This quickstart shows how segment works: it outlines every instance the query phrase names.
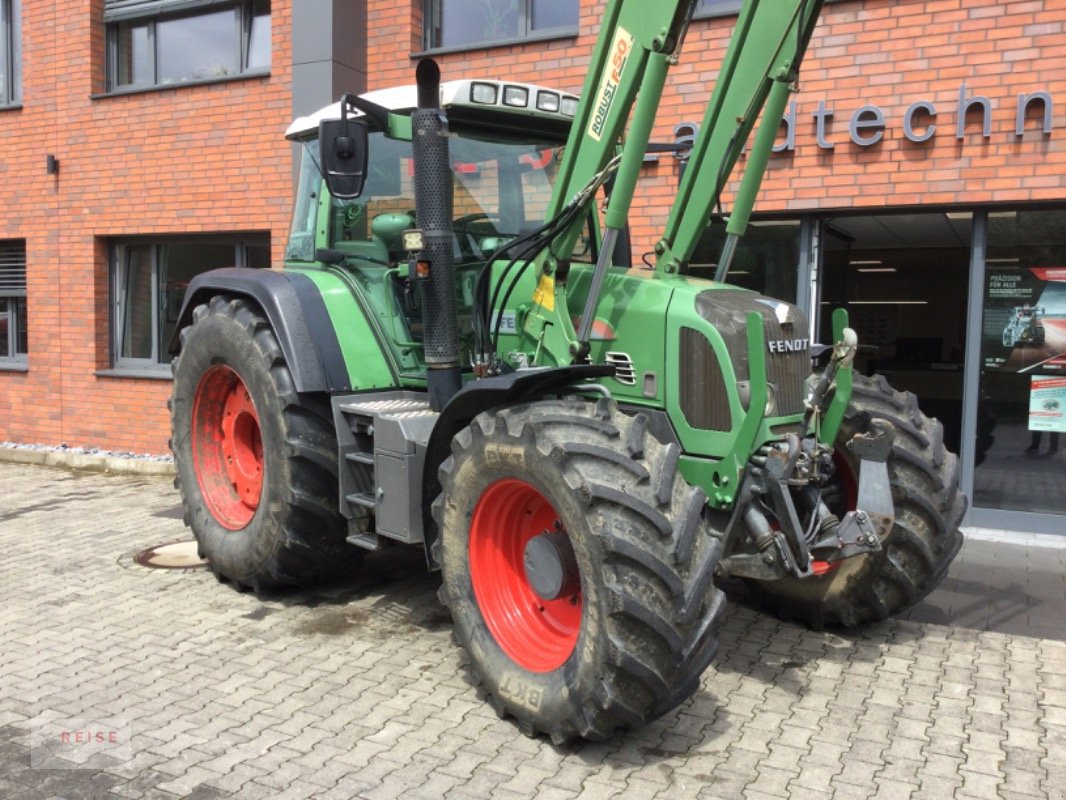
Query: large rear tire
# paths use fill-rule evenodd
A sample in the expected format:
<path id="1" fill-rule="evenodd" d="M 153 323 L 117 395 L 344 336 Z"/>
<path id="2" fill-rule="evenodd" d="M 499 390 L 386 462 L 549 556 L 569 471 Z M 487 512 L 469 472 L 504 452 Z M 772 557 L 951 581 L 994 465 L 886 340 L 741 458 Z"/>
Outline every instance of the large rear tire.
<path id="1" fill-rule="evenodd" d="M 173 363 L 172 440 L 177 472 L 175 483 L 182 495 L 186 524 L 194 531 L 201 553 L 217 576 L 233 581 L 238 588 L 258 591 L 311 584 L 349 572 L 359 562 L 360 552 L 345 542 L 346 524 L 338 511 L 337 442 L 327 398 L 298 394 L 278 342 L 266 318 L 243 301 L 216 296 L 193 311 L 193 324 L 181 331 L 182 351 Z"/>
<path id="2" fill-rule="evenodd" d="M 693 694 L 716 649 L 715 626 L 724 607 L 724 597 L 712 581 L 722 546 L 704 520 L 705 493 L 687 484 L 678 472 L 678 446 L 663 444 L 649 434 L 645 415 L 627 416 L 610 400 L 593 403 L 574 400 L 538 402 L 481 414 L 454 438 L 451 457 L 440 467 L 442 493 L 433 510 L 441 527 L 442 597 L 454 617 L 456 637 L 498 713 L 514 715 L 525 734 L 547 733 L 556 743 L 578 736 L 602 740 L 619 728 L 637 728 Z M 571 569 L 563 590 L 551 600 L 534 590 L 528 572 L 531 539 L 548 540 Z"/>
<path id="3" fill-rule="evenodd" d="M 816 629 L 829 625 L 853 626 L 899 614 L 925 597 L 941 582 L 964 541 L 959 526 L 968 502 L 958 487 L 958 458 L 944 447 L 941 423 L 922 414 L 913 393 L 895 391 L 882 376 L 867 377 L 855 374 L 853 394 L 836 441 L 836 503 L 829 503 L 838 514 L 855 507 L 858 464 L 844 445 L 854 436 L 868 431 L 872 418 L 890 421 L 897 435 L 887 464 L 895 509 L 895 523 L 881 544 L 882 552 L 845 559 L 825 574 L 812 578 L 748 582 L 755 596 L 784 618 L 799 618 Z"/>

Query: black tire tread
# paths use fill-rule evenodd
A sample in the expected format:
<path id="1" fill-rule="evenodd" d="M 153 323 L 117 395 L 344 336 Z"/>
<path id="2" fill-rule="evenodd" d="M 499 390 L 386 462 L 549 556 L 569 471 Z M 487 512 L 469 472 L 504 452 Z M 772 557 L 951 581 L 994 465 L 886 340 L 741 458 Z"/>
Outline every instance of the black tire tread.
<path id="1" fill-rule="evenodd" d="M 714 586 L 713 575 L 721 553 L 721 542 L 703 521 L 704 492 L 685 483 L 677 469 L 677 447 L 664 445 L 651 435 L 645 415 L 627 416 L 611 400 L 592 404 L 574 399 L 527 404 L 480 415 L 453 440 L 453 455 L 439 467 L 444 497 L 455 481 L 456 460 L 491 440 L 524 441 L 561 465 L 569 488 L 582 498 L 588 519 L 600 519 L 603 582 L 610 600 L 605 630 L 600 697 L 583 698 L 571 717 L 546 721 L 531 717 L 526 709 L 490 694 L 493 707 L 518 719 L 521 730 L 547 734 L 556 743 L 578 736 L 599 741 L 612 735 L 616 729 L 637 727 L 680 703 L 698 687 L 699 677 L 712 659 L 717 646 L 714 631 L 724 608 L 724 594 Z M 441 599 L 455 612 L 446 577 Z M 442 503 L 434 503 L 435 518 L 442 522 Z"/>
<path id="2" fill-rule="evenodd" d="M 245 300 L 218 295 L 193 310 L 193 324 L 180 332 L 183 351 L 196 331 L 196 326 L 214 317 L 226 317 L 249 339 L 274 386 L 281 410 L 282 456 L 287 464 L 289 482 L 279 503 L 288 509 L 280 523 L 261 533 L 276 538 L 270 557 L 257 564 L 246 564 L 240 569 L 222 570 L 212 562 L 212 570 L 218 578 L 230 580 L 239 590 L 251 589 L 257 593 L 285 588 L 307 586 L 348 573 L 361 561 L 361 553 L 346 542 L 346 524 L 336 505 L 338 468 L 335 430 L 326 399 L 297 393 L 285 359 L 272 328 L 260 311 Z M 186 524 L 192 527 L 202 553 L 211 561 L 211 540 L 194 522 L 196 505 L 202 504 L 197 487 L 185 488 L 178 469 L 175 484 L 182 496 Z M 182 369 L 181 353 L 171 363 L 176 379 Z M 176 438 L 181 420 L 172 415 Z"/>
<path id="3" fill-rule="evenodd" d="M 749 581 L 753 593 L 781 617 L 800 620 L 817 629 L 830 625 L 849 627 L 899 614 L 925 597 L 941 582 L 964 540 L 959 526 L 968 503 L 958 487 L 959 469 L 957 457 L 944 446 L 942 423 L 923 414 L 913 393 L 894 390 L 881 374 L 870 377 L 855 374 L 852 399 L 845 414 L 837 446 L 866 429 L 871 418 L 890 421 L 896 429 L 896 436 L 888 464 L 896 518 L 892 529 L 882 544 L 882 553 L 866 556 L 866 566 L 838 589 L 816 596 L 805 596 L 794 579 L 772 582 Z M 808 581 L 833 580 L 833 573 Z"/>

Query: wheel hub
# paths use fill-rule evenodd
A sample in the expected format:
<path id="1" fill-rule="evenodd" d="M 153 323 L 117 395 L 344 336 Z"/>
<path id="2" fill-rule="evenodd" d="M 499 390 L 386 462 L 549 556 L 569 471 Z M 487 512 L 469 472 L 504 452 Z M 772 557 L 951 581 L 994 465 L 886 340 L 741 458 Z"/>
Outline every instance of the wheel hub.
<path id="1" fill-rule="evenodd" d="M 551 532 L 547 531 L 530 539 L 525 546 L 523 562 L 526 579 L 536 595 L 544 600 L 556 600 L 562 597 L 576 594 L 580 589 L 580 577 L 575 554 L 565 531 L 558 530 Z"/>

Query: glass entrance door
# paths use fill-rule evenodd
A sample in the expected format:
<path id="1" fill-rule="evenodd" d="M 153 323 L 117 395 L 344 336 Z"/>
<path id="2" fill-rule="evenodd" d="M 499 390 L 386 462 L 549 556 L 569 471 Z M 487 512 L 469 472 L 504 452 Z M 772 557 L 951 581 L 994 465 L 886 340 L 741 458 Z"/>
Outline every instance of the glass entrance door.
<path id="1" fill-rule="evenodd" d="M 925 415 L 939 418 L 944 427 L 946 444 L 956 452 L 960 451 L 967 298 L 973 222 L 969 214 L 926 213 L 840 216 L 821 221 L 821 293 L 819 309 L 819 341 L 831 342 L 831 310 L 841 306 L 848 310 L 852 326 L 859 335 L 860 350 L 855 367 L 864 374 L 882 373 L 896 389 L 913 391 Z"/>

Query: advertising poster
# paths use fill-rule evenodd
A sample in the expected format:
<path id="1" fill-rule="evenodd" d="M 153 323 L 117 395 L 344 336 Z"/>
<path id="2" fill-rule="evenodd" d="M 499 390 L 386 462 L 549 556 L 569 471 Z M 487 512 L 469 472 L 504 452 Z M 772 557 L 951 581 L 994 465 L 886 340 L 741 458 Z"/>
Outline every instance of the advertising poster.
<path id="1" fill-rule="evenodd" d="M 986 291 L 982 351 L 984 370 L 1048 375 L 1066 374 L 1066 267 L 989 268 L 986 275 Z"/>
<path id="2" fill-rule="evenodd" d="M 1031 380 L 1028 427 L 1030 431 L 1041 431 L 1062 432 L 1066 431 L 1066 377 L 1041 377 L 1033 376 Z"/>

